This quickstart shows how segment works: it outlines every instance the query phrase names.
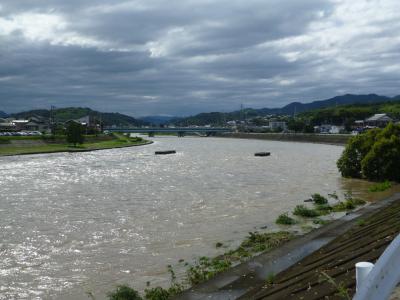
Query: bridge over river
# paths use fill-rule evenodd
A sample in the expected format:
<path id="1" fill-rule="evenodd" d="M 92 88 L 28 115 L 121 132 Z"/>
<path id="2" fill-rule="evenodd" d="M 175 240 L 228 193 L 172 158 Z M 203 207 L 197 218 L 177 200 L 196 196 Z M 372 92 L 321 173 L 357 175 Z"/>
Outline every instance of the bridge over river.
<path id="1" fill-rule="evenodd" d="M 104 131 L 112 132 L 133 133 L 144 133 L 150 135 L 148 136 L 153 136 L 157 133 L 177 133 L 178 136 L 182 137 L 189 133 L 193 134 L 202 134 L 206 136 L 212 136 L 218 133 L 226 133 L 233 132 L 233 129 L 229 128 L 221 127 L 155 127 L 143 128 L 145 127 L 137 128 L 115 128 L 111 127 L 109 128 L 104 128 Z"/>

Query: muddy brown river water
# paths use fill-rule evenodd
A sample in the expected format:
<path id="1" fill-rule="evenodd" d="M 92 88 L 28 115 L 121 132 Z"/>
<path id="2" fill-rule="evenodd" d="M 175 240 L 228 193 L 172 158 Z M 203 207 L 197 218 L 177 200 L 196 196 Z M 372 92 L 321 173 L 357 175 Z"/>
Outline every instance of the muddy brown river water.
<path id="1" fill-rule="evenodd" d="M 90 291 L 100 300 L 118 283 L 128 283 L 142 290 L 148 280 L 152 285 L 168 283 L 169 276 L 166 270 L 168 264 L 176 265 L 179 259 L 190 261 L 201 255 L 216 255 L 215 242 L 222 242 L 229 247 L 234 247 L 248 232 L 264 226 L 274 230 L 274 221 L 279 214 L 290 210 L 313 193 L 327 194 L 336 191 L 339 195 L 349 188 L 366 197 L 367 184 L 359 181 L 341 179 L 335 164 L 343 148 L 338 146 L 302 143 L 210 138 L 195 138 L 155 137 L 155 143 L 148 146 L 70 154 L 66 153 L 5 157 L 0 157 L 0 299 L 87 299 L 85 292 Z M 154 151 L 176 149 L 178 154 L 155 156 Z M 255 157 L 254 152 L 271 151 L 270 157 Z"/>

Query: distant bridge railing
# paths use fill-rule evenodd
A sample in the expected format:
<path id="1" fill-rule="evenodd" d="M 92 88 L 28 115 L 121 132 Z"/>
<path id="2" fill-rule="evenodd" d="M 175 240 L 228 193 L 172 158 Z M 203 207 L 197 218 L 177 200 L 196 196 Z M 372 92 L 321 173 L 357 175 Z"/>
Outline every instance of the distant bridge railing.
<path id="1" fill-rule="evenodd" d="M 203 133 L 207 135 L 213 135 L 217 133 L 224 133 L 233 132 L 233 129 L 229 128 L 221 127 L 156 127 L 142 128 L 144 127 L 136 128 L 126 128 L 122 127 L 118 128 L 112 127 L 104 128 L 104 131 L 112 132 L 133 133 L 143 133 L 153 135 L 156 133 L 176 133 L 182 137 L 185 133 Z"/>

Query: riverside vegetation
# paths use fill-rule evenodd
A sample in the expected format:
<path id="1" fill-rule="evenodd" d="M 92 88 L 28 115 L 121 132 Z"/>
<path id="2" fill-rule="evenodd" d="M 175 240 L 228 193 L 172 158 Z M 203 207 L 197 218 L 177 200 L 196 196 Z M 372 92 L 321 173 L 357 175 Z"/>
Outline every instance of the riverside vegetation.
<path id="1" fill-rule="evenodd" d="M 310 199 L 305 200 L 305 202 L 311 202 L 313 206 L 311 207 L 302 204 L 296 206 L 292 212 L 293 216 L 301 217 L 307 219 L 312 219 L 313 224 L 321 225 L 325 224 L 330 221 L 321 219 L 318 217 L 329 215 L 332 213 L 353 210 L 358 206 L 363 205 L 366 203 L 364 200 L 358 198 L 354 198 L 350 192 L 344 194 L 344 201 L 339 200 L 339 198 L 336 193 L 330 194 L 328 196 L 333 203 L 333 201 L 336 203 L 331 204 L 327 198 L 319 194 L 313 194 Z M 293 218 L 287 212 L 278 216 L 276 220 L 276 224 L 283 225 L 291 225 L 298 224 L 300 221 Z"/>
<path id="2" fill-rule="evenodd" d="M 195 285 L 210 279 L 233 266 L 245 261 L 256 255 L 276 248 L 298 235 L 298 232 L 294 230 L 284 230 L 272 232 L 250 232 L 237 248 L 228 251 L 222 254 L 212 258 L 203 256 L 193 263 L 190 264 L 181 260 L 180 261 L 186 269 L 186 274 L 182 280 L 178 281 L 174 271 L 171 265 L 167 266 L 171 279 L 171 284 L 169 288 L 163 288 L 159 286 L 150 288 L 150 282 L 144 292 L 143 297 L 135 290 L 126 285 L 118 286 L 113 292 L 108 294 L 109 300 L 138 300 L 142 299 L 153 300 L 167 300 L 180 293 L 190 286 Z M 352 210 L 358 206 L 365 204 L 364 200 L 354 198 L 350 192 L 344 194 L 345 198 L 342 202 L 335 192 L 328 195 L 329 199 L 319 194 L 313 194 L 310 199 L 304 200 L 307 202 L 312 202 L 312 208 L 305 205 L 297 205 L 292 212 L 293 218 L 287 212 L 280 215 L 276 220 L 277 224 L 289 227 L 298 224 L 305 223 L 310 219 L 314 225 L 318 226 L 327 224 L 330 221 L 319 218 L 336 212 L 340 212 Z M 219 248 L 224 245 L 218 241 L 215 246 Z M 304 226 L 302 228 L 308 230 L 316 227 Z M 268 275 L 270 280 L 273 275 Z"/>
<path id="3" fill-rule="evenodd" d="M 397 171 L 400 169 L 400 124 L 389 123 L 384 129 L 375 128 L 351 138 L 337 163 L 339 170 L 344 177 L 361 178 L 379 182 L 386 181 L 400 181 L 400 172 Z"/>
<path id="4" fill-rule="evenodd" d="M 28 154 L 43 153 L 66 152 L 75 152 L 95 150 L 116 148 L 147 144 L 149 142 L 139 137 L 133 137 L 125 136 L 121 134 L 114 133 L 107 135 L 84 135 L 80 145 L 78 140 L 74 146 L 74 141 L 71 140 L 67 141 L 67 135 L 61 135 L 26 136 L 0 136 L 0 155 L 11 155 Z"/>

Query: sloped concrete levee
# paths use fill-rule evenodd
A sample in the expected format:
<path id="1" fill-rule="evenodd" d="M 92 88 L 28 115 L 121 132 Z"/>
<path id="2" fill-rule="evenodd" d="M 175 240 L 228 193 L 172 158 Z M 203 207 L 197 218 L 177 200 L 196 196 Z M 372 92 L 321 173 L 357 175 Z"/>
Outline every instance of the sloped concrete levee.
<path id="1" fill-rule="evenodd" d="M 396 194 L 387 199 L 367 206 L 308 234 L 290 241 L 281 247 L 270 252 L 262 254 L 225 272 L 206 282 L 193 287 L 175 298 L 185 300 L 212 299 L 344 299 L 344 292 L 351 296 L 355 293 L 355 279 L 354 264 L 359 261 L 369 261 L 374 262 L 400 231 L 400 194 Z"/>

